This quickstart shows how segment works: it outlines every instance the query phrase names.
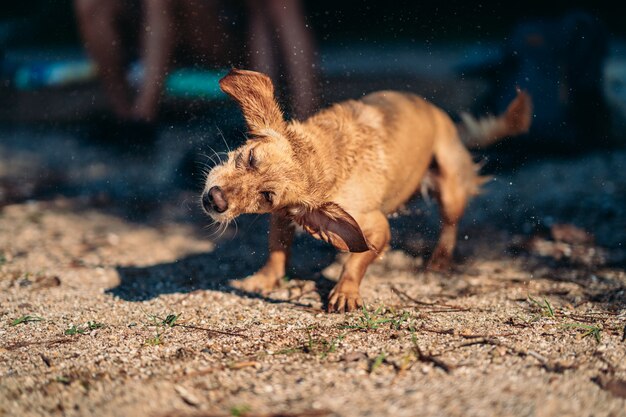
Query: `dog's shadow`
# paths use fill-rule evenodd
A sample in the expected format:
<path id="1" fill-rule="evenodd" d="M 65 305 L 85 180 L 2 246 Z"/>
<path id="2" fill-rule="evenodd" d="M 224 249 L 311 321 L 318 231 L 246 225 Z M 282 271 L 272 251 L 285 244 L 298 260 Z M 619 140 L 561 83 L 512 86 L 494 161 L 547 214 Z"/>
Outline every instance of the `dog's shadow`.
<path id="1" fill-rule="evenodd" d="M 214 251 L 207 253 L 190 255 L 175 261 L 142 267 L 132 266 L 117 266 L 120 283 L 116 287 L 110 288 L 106 292 L 127 301 L 143 301 L 155 298 L 162 294 L 187 293 L 198 290 L 209 290 L 227 292 L 250 298 L 259 298 L 272 303 L 280 303 L 289 302 L 296 305 L 309 306 L 295 301 L 290 301 L 240 290 L 231 285 L 230 281 L 247 277 L 257 271 L 267 259 L 267 234 L 256 232 L 238 236 L 231 239 L 225 239 L 217 244 Z M 316 290 L 324 301 L 335 283 L 322 275 L 321 271 L 335 260 L 336 251 L 324 243 L 304 236 L 297 236 L 294 242 L 290 264 L 294 266 L 287 272 L 289 277 L 314 281 Z"/>
<path id="2" fill-rule="evenodd" d="M 208 290 L 232 293 L 245 297 L 262 299 L 271 303 L 289 303 L 305 306 L 297 301 L 287 301 L 272 293 L 266 296 L 241 290 L 231 285 L 231 281 L 247 277 L 259 270 L 267 259 L 268 253 L 268 219 L 243 216 L 239 221 L 239 232 L 235 237 L 221 239 L 212 252 L 189 255 L 172 262 L 168 262 L 146 266 L 116 266 L 120 283 L 106 292 L 127 301 L 143 301 L 153 299 L 163 294 L 187 293 L 199 290 Z M 327 278 L 322 274 L 322 270 L 334 262 L 338 255 L 336 249 L 324 242 L 314 239 L 303 232 L 296 234 L 291 251 L 290 267 L 287 274 L 291 278 L 313 282 L 322 302 L 322 308 L 326 308 L 327 297 L 336 282 Z M 391 221 L 393 228 L 404 229 L 411 219 L 396 219 Z M 392 247 L 396 247 L 398 242 L 392 242 Z"/>

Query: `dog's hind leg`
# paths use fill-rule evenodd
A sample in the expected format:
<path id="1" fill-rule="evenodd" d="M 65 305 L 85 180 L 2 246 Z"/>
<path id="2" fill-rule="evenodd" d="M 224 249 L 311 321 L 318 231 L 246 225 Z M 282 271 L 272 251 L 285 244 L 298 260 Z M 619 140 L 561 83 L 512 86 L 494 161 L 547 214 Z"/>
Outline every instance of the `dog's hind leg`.
<path id="1" fill-rule="evenodd" d="M 470 197 L 477 193 L 481 180 L 476 173 L 477 169 L 469 153 L 461 143 L 455 130 L 435 144 L 435 163 L 433 177 L 435 181 L 436 195 L 440 207 L 441 223 L 441 230 L 439 240 L 427 265 L 427 270 L 444 271 L 449 269 L 457 239 L 457 233 L 458 225 Z"/>
<path id="2" fill-rule="evenodd" d="M 377 250 L 369 250 L 365 252 L 357 253 L 351 253 L 344 265 L 340 278 L 338 282 L 329 295 L 328 308 L 328 312 L 337 312 L 352 311 L 363 306 L 363 302 L 359 290 L 360 284 L 368 267 L 382 252 L 387 246 L 390 240 L 390 233 L 389 224 L 385 215 L 380 210 L 363 215 L 356 215 L 355 217 L 368 241 Z"/>

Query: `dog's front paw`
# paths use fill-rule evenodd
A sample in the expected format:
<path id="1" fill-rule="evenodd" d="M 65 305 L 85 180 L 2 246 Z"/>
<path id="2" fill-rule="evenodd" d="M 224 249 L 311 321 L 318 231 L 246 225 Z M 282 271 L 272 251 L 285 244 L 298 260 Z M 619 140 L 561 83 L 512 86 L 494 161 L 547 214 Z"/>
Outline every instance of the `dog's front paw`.
<path id="1" fill-rule="evenodd" d="M 337 284 L 330 293 L 328 303 L 328 313 L 336 312 L 339 313 L 355 311 L 363 306 L 363 302 L 358 289 L 354 289 L 342 288 L 341 284 Z"/>
<path id="2" fill-rule="evenodd" d="M 280 285 L 280 277 L 262 272 L 261 271 L 242 280 L 230 281 L 230 285 L 238 289 L 249 292 L 266 293 L 274 289 Z"/>

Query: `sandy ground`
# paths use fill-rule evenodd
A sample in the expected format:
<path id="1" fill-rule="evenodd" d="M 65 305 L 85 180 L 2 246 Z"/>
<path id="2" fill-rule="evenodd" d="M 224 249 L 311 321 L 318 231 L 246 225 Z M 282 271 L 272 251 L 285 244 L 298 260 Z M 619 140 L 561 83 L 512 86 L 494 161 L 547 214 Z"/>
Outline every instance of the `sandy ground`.
<path id="1" fill-rule="evenodd" d="M 0 211 L 0 415 L 128 416 L 297 415 L 378 416 L 626 416 L 626 281 L 624 244 L 626 235 L 626 151 L 621 150 L 557 160 L 543 159 L 500 174 L 471 205 L 461 228 L 457 268 L 448 276 L 422 272 L 423 258 L 436 239 L 436 207 L 425 203 L 412 203 L 408 214 L 392 220 L 393 249 L 369 270 L 361 290 L 368 310 L 345 315 L 324 313 L 324 301 L 341 267 L 332 250 L 304 235 L 297 239 L 292 269 L 283 287 L 263 297 L 234 291 L 227 282 L 251 273 L 264 262 L 267 225 L 264 218 L 245 218 L 218 239 L 195 207 L 195 193 L 174 190 L 161 198 L 140 221 L 127 215 L 128 204 L 95 193 L 73 197 L 6 198 Z M 6 197 L 16 183 L 23 186 L 43 175 L 17 154 L 4 149 L 2 178 Z M 24 170 L 16 181 L 15 166 Z"/>

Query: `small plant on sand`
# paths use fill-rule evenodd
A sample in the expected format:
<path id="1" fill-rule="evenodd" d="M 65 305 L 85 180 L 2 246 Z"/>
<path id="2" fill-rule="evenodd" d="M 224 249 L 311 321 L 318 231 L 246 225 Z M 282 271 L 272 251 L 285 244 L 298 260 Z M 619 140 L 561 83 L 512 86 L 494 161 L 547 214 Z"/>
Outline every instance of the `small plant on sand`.
<path id="1" fill-rule="evenodd" d="M 555 318 L 555 312 L 553 308 L 547 299 L 543 298 L 543 302 L 541 302 L 535 299 L 529 294 L 528 293 L 528 298 L 531 303 L 537 306 L 540 310 L 543 317 Z"/>
<path id="2" fill-rule="evenodd" d="M 376 330 L 382 325 L 391 321 L 389 318 L 379 317 L 383 307 L 382 306 L 378 308 L 371 314 L 364 305 L 362 308 L 362 316 L 358 317 L 356 323 L 342 326 L 342 328 L 346 329 L 361 330 L 367 331 L 368 330 Z"/>
<path id="3" fill-rule="evenodd" d="M 377 356 L 372 362 L 369 371 L 370 374 L 374 373 L 376 369 L 380 367 L 385 360 L 386 359 L 386 355 L 383 351 L 377 355 Z"/>
<path id="4" fill-rule="evenodd" d="M 151 346 L 155 346 L 163 344 L 163 335 L 167 329 L 175 327 L 176 323 L 180 316 L 180 314 L 169 314 L 162 318 L 152 314 L 146 313 L 146 315 L 150 318 L 151 322 L 151 326 L 155 326 L 155 336 L 146 340 L 144 345 Z"/>
<path id="5" fill-rule="evenodd" d="M 579 329 L 584 331 L 581 336 L 582 339 L 586 337 L 591 336 L 595 339 L 598 344 L 601 340 L 601 333 L 602 329 L 600 327 L 579 323 L 568 323 L 563 325 L 564 327 L 571 328 Z"/>
<path id="6" fill-rule="evenodd" d="M 85 333 L 85 330 L 77 327 L 76 325 L 72 325 L 72 326 L 64 331 L 65 336 L 66 335 L 70 335 L 83 334 Z"/>
<path id="7" fill-rule="evenodd" d="M 390 323 L 392 327 L 396 330 L 400 330 L 400 329 L 404 323 L 408 323 L 408 321 L 411 316 L 412 315 L 408 312 L 406 311 L 401 314 L 396 315 L 392 320 Z"/>
<path id="8" fill-rule="evenodd" d="M 230 412 L 231 416 L 236 417 L 241 417 L 246 415 L 251 409 L 251 407 L 247 405 L 238 405 L 240 406 L 235 406 L 231 407 Z"/>
<path id="9" fill-rule="evenodd" d="M 339 342 L 345 338 L 345 333 L 338 336 L 330 340 L 330 341 L 322 339 L 319 340 L 318 343 L 321 348 L 320 356 L 322 359 L 327 357 L 329 353 L 334 353 L 337 349 Z"/>
<path id="10" fill-rule="evenodd" d="M 565 323 L 560 326 L 567 328 L 572 328 L 577 329 L 583 331 L 580 338 L 585 338 L 590 336 L 594 338 L 598 344 L 599 342 L 600 344 L 601 338 L 602 327 L 596 326 L 580 323 Z M 544 298 L 542 303 L 528 294 L 528 298 L 531 303 L 539 308 L 543 317 L 556 318 L 556 314 L 554 309 L 548 301 L 548 300 Z"/>
<path id="11" fill-rule="evenodd" d="M 33 322 L 39 322 L 44 320 L 44 318 L 38 316 L 30 315 L 24 315 L 10 322 L 10 326 L 16 326 L 20 324 L 23 324 Z"/>
<path id="12" fill-rule="evenodd" d="M 336 352 L 340 341 L 345 338 L 346 334 L 341 334 L 331 339 L 320 338 L 316 338 L 310 333 L 311 328 L 307 328 L 307 340 L 301 344 L 297 346 L 281 350 L 275 353 L 275 355 L 285 355 L 297 353 L 315 354 L 319 355 L 322 359 L 326 358 L 331 353 Z"/>
<path id="13" fill-rule="evenodd" d="M 150 338 L 149 338 L 145 341 L 145 345 L 150 346 L 154 346 L 161 345 L 162 343 L 162 338 L 161 340 L 162 333 L 157 331 L 154 337 Z"/>
<path id="14" fill-rule="evenodd" d="M 162 325 L 170 327 L 174 327 L 174 326 L 180 315 L 172 314 L 168 314 L 165 319 L 162 320 Z"/>
<path id="15" fill-rule="evenodd" d="M 79 334 L 83 335 L 88 333 L 93 330 L 101 328 L 105 325 L 104 324 L 97 322 L 92 321 L 88 321 L 84 326 L 79 326 L 73 325 L 69 328 L 64 331 L 64 335 L 74 335 Z"/>
<path id="16" fill-rule="evenodd" d="M 387 315 L 383 314 L 384 306 L 380 306 L 372 313 L 368 312 L 365 306 L 362 309 L 362 316 L 359 316 L 355 324 L 348 324 L 341 327 L 347 329 L 367 331 L 368 330 L 376 330 L 385 324 L 390 324 L 390 326 L 396 330 L 399 330 L 403 323 L 407 322 L 410 317 L 410 312 L 402 312 L 402 314 L 394 313 L 393 310 L 391 318 Z"/>
<path id="17" fill-rule="evenodd" d="M 68 385 L 72 382 L 70 378 L 66 376 L 60 375 L 62 376 L 57 376 L 55 379 L 55 381 L 64 385 Z"/>

